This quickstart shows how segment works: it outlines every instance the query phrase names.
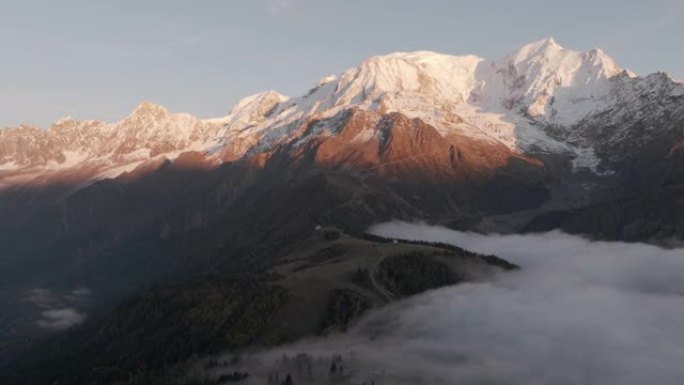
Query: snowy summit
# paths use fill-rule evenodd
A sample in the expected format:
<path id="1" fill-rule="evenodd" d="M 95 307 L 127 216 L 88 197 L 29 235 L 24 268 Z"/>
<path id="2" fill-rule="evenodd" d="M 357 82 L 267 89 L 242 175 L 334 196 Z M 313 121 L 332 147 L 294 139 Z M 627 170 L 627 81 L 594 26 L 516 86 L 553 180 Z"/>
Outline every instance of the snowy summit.
<path id="1" fill-rule="evenodd" d="M 276 146 L 293 141 L 304 144 L 310 136 L 335 134 L 335 129 L 303 130 L 303 126 L 314 120 L 330 119 L 345 110 L 360 109 L 379 114 L 398 112 L 410 118 L 417 118 L 433 126 L 443 136 L 454 134 L 503 145 L 515 152 L 563 153 L 575 158 L 574 165 L 596 171 L 600 161 L 585 129 L 592 121 L 625 100 L 633 100 L 639 105 L 639 96 L 654 89 L 666 95 L 684 95 L 684 86 L 666 76 L 652 75 L 642 78 L 622 68 L 609 56 L 599 49 L 582 52 L 564 48 L 551 37 L 522 46 L 500 59 L 492 60 L 470 55 L 457 56 L 424 51 L 395 53 L 370 58 L 337 76 L 324 77 L 304 96 L 288 97 L 272 90 L 248 97 L 237 103 L 226 117 L 204 120 L 185 114 L 172 114 L 163 107 L 145 101 L 122 121 L 110 124 L 92 121 L 82 122 L 64 118 L 47 130 L 25 127 L 0 131 L 0 170 L 53 170 L 89 164 L 126 171 L 145 161 L 158 157 L 173 158 L 185 151 L 200 151 L 210 156 L 229 153 L 232 160 L 251 154 L 272 150 Z M 616 118 L 628 111 L 616 111 Z M 627 137 L 617 132 L 616 139 Z M 359 138 L 372 137 L 373 132 Z M 107 172 L 108 177 L 117 173 Z"/>

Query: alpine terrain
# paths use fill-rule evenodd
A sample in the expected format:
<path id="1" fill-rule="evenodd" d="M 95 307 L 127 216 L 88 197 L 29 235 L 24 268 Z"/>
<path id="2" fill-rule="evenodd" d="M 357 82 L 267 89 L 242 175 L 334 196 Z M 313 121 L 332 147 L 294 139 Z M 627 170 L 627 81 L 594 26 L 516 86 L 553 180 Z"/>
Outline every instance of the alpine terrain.
<path id="1" fill-rule="evenodd" d="M 271 90 L 240 100 L 225 117 L 202 119 L 145 101 L 120 121 L 111 123 L 63 118 L 47 129 L 27 125 L 0 130 L 0 307 L 0 342 L 0 365 L 14 368 L 2 383 L 167 383 L 168 376 L 185 381 L 178 373 L 201 355 L 254 346 L 278 345 L 301 337 L 342 331 L 365 310 L 435 287 L 488 277 L 519 267 L 504 260 L 441 244 L 399 242 L 364 234 L 371 224 L 394 219 L 422 221 L 474 232 L 518 233 L 559 229 L 597 239 L 635 241 L 668 245 L 684 237 L 684 84 L 662 72 L 641 76 L 621 67 L 601 49 L 582 52 L 566 49 L 550 37 L 521 47 L 498 59 L 420 51 L 375 56 L 340 74 L 320 79 L 305 95 L 290 97 Z M 240 381 L 237 373 L 224 381 Z"/>

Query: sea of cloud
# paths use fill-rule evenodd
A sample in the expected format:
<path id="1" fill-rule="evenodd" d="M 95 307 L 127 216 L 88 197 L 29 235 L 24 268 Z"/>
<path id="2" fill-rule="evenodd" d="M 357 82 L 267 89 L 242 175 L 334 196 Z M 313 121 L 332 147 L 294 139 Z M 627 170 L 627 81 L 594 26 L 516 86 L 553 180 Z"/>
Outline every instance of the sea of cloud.
<path id="1" fill-rule="evenodd" d="M 292 357 L 305 352 L 315 367 L 329 368 L 331 357 L 339 354 L 346 372 L 334 381 L 352 384 L 598 384 L 680 384 L 684 378 L 684 249 L 666 249 L 650 245 L 618 242 L 597 242 L 559 232 L 524 235 L 483 235 L 412 223 L 392 222 L 371 227 L 370 233 L 390 238 L 446 242 L 479 252 L 497 255 L 521 266 L 522 270 L 500 274 L 487 281 L 468 283 L 432 291 L 371 312 L 346 334 L 328 338 L 306 341 L 254 356 L 246 360 L 256 383 L 276 368 L 283 368 L 283 354 Z M 294 379 L 304 376 L 300 368 Z"/>

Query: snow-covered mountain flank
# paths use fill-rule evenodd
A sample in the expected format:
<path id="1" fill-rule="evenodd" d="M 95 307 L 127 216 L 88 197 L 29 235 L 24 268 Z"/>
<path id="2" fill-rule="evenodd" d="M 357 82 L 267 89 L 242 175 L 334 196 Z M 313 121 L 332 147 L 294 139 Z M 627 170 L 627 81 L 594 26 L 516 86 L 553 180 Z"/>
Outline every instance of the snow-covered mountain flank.
<path id="1" fill-rule="evenodd" d="M 558 154 L 571 161 L 574 171 L 586 169 L 598 174 L 612 174 L 612 163 L 655 136 L 669 138 L 672 151 L 677 149 L 677 138 L 681 138 L 681 127 L 670 127 L 668 123 L 684 115 L 684 85 L 661 73 L 640 77 L 620 67 L 602 50 L 579 52 L 563 48 L 550 37 L 524 46 L 495 61 L 474 56 L 455 56 L 423 51 L 373 57 L 340 75 L 323 78 L 306 95 L 292 98 L 270 91 L 242 99 L 226 117 L 203 120 L 187 114 L 175 114 L 145 101 L 123 120 L 111 124 L 95 121 L 60 120 L 47 130 L 25 126 L 0 131 L 0 183 L 3 176 L 90 168 L 89 178 L 98 179 L 116 176 L 154 158 L 174 159 L 183 152 L 198 151 L 215 164 L 269 152 L 287 143 L 292 151 L 308 143 L 340 135 L 345 111 L 366 111 L 370 119 L 346 142 L 382 146 L 389 132 L 378 122 L 384 114 L 395 113 L 427 123 L 453 145 L 455 138 L 507 149 L 511 154 L 532 157 Z"/>

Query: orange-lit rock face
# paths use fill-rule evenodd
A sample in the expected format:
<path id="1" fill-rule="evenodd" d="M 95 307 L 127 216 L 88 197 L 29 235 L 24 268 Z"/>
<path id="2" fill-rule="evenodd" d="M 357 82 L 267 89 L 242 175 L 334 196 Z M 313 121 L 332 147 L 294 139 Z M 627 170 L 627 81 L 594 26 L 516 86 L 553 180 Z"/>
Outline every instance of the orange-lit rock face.
<path id="1" fill-rule="evenodd" d="M 249 157 L 246 159 L 246 164 L 256 169 L 261 169 L 265 167 L 272 154 L 268 153 L 264 152 L 266 153 L 259 153 Z"/>
<path id="2" fill-rule="evenodd" d="M 201 170 L 208 169 L 215 166 L 216 162 L 212 158 L 208 157 L 200 152 L 194 151 L 188 151 L 180 154 L 172 163 L 172 167 L 179 169 L 186 170 Z"/>
<path id="3" fill-rule="evenodd" d="M 323 139 L 323 140 L 315 151 L 315 163 L 327 167 L 351 167 L 363 169 L 376 166 L 380 163 L 379 152 L 379 142 L 376 124 L 370 121 L 371 114 L 360 110 L 350 111 L 338 135 Z M 371 133 L 366 137 L 362 137 L 364 129 Z"/>
<path id="4" fill-rule="evenodd" d="M 315 151 L 315 161 L 319 166 L 360 171 L 373 171 L 381 175 L 421 179 L 449 180 L 470 177 L 485 177 L 497 168 L 505 166 L 511 158 L 517 158 L 539 167 L 544 166 L 540 161 L 512 152 L 502 144 L 492 141 L 482 141 L 454 134 L 444 137 L 433 127 L 418 119 L 411 119 L 399 113 L 393 113 L 380 115 L 360 110 L 352 110 L 337 135 L 324 138 Z"/>
<path id="5" fill-rule="evenodd" d="M 388 113 L 372 112 L 359 109 L 350 109 L 339 113 L 334 117 L 322 120 L 309 119 L 296 128 L 289 141 L 275 148 L 259 152 L 251 149 L 245 154 L 243 148 L 250 148 L 250 143 L 228 143 L 222 150 L 214 155 L 197 151 L 182 152 L 170 161 L 171 167 L 181 170 L 206 170 L 224 163 L 240 162 L 248 168 L 258 170 L 278 161 L 279 167 L 292 170 L 309 167 L 365 173 L 400 179 L 441 182 L 486 179 L 498 169 L 505 166 L 514 158 L 536 167 L 544 167 L 540 161 L 512 151 L 502 144 L 493 140 L 481 140 L 455 133 L 442 136 L 436 128 L 418 119 L 412 119 L 400 113 Z M 33 185 L 59 183 L 81 185 L 101 179 L 121 177 L 126 180 L 136 180 L 158 169 L 167 159 L 164 154 L 144 161 L 128 161 L 123 157 L 114 157 L 114 163 L 84 163 L 76 167 L 33 174 L 33 170 L 19 171 L 6 171 L 0 177 L 3 186 L 21 182 Z"/>

